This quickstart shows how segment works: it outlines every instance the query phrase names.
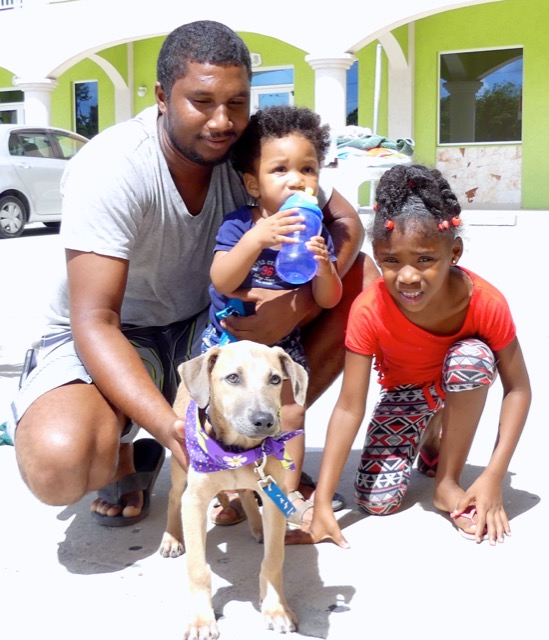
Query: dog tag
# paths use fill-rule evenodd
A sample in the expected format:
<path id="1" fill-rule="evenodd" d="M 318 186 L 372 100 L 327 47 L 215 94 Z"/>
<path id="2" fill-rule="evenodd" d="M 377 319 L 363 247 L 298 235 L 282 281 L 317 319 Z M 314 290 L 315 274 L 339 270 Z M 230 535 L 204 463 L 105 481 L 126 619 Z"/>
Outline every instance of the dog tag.
<path id="1" fill-rule="evenodd" d="M 272 481 L 261 486 L 267 495 L 283 513 L 287 517 L 293 514 L 296 510 L 287 496 L 282 491 L 273 479 L 269 477 Z"/>

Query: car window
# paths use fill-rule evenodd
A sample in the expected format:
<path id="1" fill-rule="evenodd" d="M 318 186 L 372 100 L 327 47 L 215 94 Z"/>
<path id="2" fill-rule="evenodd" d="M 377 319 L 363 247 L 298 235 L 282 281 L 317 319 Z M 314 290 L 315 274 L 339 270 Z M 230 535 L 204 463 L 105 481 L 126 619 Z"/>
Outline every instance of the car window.
<path id="1" fill-rule="evenodd" d="M 65 159 L 70 159 L 84 146 L 85 142 L 75 137 L 57 132 L 53 134 L 57 140 L 59 147 L 61 150 L 62 155 L 61 157 Z"/>
<path id="2" fill-rule="evenodd" d="M 23 132 L 15 132 L 10 135 L 9 146 L 9 150 L 11 155 L 40 158 L 51 158 L 55 156 L 48 137 L 46 133 L 34 132 L 29 133 Z"/>
<path id="3" fill-rule="evenodd" d="M 22 144 L 17 135 L 12 133 L 9 138 L 8 146 L 9 150 L 9 154 L 12 156 L 24 156 L 24 149 Z"/>

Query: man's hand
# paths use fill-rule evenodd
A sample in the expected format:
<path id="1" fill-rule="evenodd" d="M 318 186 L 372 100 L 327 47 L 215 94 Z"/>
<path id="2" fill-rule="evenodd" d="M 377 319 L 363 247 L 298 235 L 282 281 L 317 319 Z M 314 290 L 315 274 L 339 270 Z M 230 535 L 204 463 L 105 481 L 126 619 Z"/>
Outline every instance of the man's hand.
<path id="1" fill-rule="evenodd" d="M 246 302 L 254 302 L 256 314 L 244 317 L 227 317 L 221 323 L 224 328 L 239 340 L 249 340 L 268 345 L 275 344 L 294 330 L 315 306 L 309 286 L 303 286 L 295 290 L 273 290 L 257 288 L 237 291 L 231 297 L 237 297 Z"/>
<path id="2" fill-rule="evenodd" d="M 170 437 L 169 447 L 172 453 L 179 464 L 185 471 L 188 470 L 189 460 L 184 433 L 185 425 L 184 421 L 181 419 L 177 419 L 172 426 Z"/>

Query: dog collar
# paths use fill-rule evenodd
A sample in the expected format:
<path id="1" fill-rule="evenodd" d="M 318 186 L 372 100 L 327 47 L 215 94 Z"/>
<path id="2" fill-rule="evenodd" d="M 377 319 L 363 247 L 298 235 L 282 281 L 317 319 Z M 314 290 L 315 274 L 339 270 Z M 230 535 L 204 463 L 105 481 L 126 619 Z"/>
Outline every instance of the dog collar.
<path id="1" fill-rule="evenodd" d="M 285 451 L 285 441 L 303 433 L 303 429 L 289 432 L 281 432 L 275 437 L 266 437 L 262 444 L 252 449 L 233 450 L 227 451 L 214 439 L 207 434 L 198 417 L 198 408 L 195 402 L 191 401 L 187 409 L 185 424 L 186 444 L 191 466 L 196 472 L 207 473 L 223 470 L 231 470 L 254 463 L 266 456 L 274 456 L 281 461 L 282 465 L 285 469 L 294 470 L 295 466 L 292 459 Z"/>

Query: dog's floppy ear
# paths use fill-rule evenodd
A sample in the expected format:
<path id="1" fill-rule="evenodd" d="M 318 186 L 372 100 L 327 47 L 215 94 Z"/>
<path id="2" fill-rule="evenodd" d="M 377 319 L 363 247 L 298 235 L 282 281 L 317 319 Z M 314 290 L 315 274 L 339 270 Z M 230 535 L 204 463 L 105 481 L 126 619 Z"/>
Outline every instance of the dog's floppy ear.
<path id="1" fill-rule="evenodd" d="M 291 382 L 295 401 L 301 406 L 305 405 L 307 387 L 308 383 L 308 374 L 304 367 L 295 361 L 280 347 L 272 347 L 276 351 L 285 374 Z"/>
<path id="2" fill-rule="evenodd" d="M 211 347 L 208 352 L 183 363 L 178 367 L 178 371 L 184 384 L 188 390 L 191 397 L 201 409 L 205 407 L 209 404 L 210 390 L 210 373 L 216 361 L 219 351 L 219 347 Z"/>

